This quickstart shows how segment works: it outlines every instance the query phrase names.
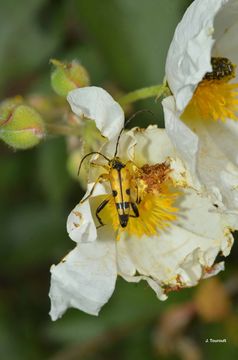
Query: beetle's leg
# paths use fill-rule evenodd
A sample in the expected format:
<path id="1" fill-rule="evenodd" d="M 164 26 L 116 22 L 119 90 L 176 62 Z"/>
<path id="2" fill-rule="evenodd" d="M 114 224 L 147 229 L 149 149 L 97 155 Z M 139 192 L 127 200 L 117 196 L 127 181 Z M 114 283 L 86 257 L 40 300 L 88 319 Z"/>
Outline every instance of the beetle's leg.
<path id="1" fill-rule="evenodd" d="M 104 173 L 106 174 L 101 174 L 97 179 L 92 187 L 91 191 L 90 192 L 85 198 L 80 201 L 81 204 L 85 202 L 93 193 L 96 186 L 99 182 L 108 181 L 109 179 L 109 178 L 108 174 Z"/>
<path id="2" fill-rule="evenodd" d="M 96 212 L 96 216 L 100 224 L 101 225 L 96 228 L 98 228 L 105 225 L 102 221 L 98 214 L 99 214 L 108 203 L 109 201 L 109 199 L 106 199 L 97 207 Z"/>
<path id="3" fill-rule="evenodd" d="M 136 203 L 139 204 L 141 202 L 141 198 L 139 196 L 139 191 L 138 186 L 136 187 L 137 191 L 137 196 Z"/>
<path id="4" fill-rule="evenodd" d="M 141 202 L 141 198 L 139 196 L 139 190 L 137 185 L 135 186 L 136 190 L 136 202 L 135 200 L 136 204 L 134 202 L 134 205 L 139 204 Z"/>
<path id="5" fill-rule="evenodd" d="M 103 167 L 104 169 L 108 171 L 110 168 L 109 166 L 105 164 L 101 164 L 93 162 L 91 162 L 90 165 L 92 165 L 94 167 Z"/>
<path id="6" fill-rule="evenodd" d="M 131 217 L 135 218 L 139 217 L 139 211 L 137 205 L 135 203 L 131 202 L 130 205 L 131 203 L 131 207 L 134 213 L 134 215 L 128 215 Z"/>

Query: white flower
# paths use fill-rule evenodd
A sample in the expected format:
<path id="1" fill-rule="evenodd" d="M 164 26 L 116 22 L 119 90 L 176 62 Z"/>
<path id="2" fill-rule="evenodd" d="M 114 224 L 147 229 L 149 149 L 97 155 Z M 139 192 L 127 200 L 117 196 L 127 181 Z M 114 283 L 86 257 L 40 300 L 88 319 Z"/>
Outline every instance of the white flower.
<path id="1" fill-rule="evenodd" d="M 139 217 L 128 217 L 126 227 L 121 227 L 119 218 L 120 206 L 116 206 L 120 197 L 117 193 L 112 196 L 112 190 L 108 181 L 97 182 L 92 195 L 87 198 L 99 175 L 98 168 L 93 165 L 90 177 L 90 183 L 83 202 L 78 204 L 68 217 L 67 228 L 69 235 L 78 245 L 57 265 L 51 268 L 52 275 L 50 292 L 51 308 L 50 314 L 53 320 L 60 318 L 67 308 L 72 307 L 82 310 L 90 314 L 97 315 L 102 306 L 106 303 L 114 291 L 117 275 L 130 282 L 146 280 L 156 293 L 159 299 L 165 300 L 169 291 L 185 287 L 196 285 L 200 279 L 213 275 L 223 269 L 223 262 L 216 263 L 216 257 L 221 252 L 225 257 L 229 254 L 233 241 L 230 229 L 236 219 L 230 215 L 223 215 L 193 182 L 191 176 L 178 156 L 165 131 L 154 126 L 144 129 L 136 128 L 122 134 L 116 160 L 125 165 L 124 170 L 120 169 L 122 189 L 124 195 L 125 209 L 130 209 L 130 215 L 136 215 L 136 207 L 139 213 Z M 110 159 L 114 157 L 116 141 L 112 140 L 101 149 L 102 154 Z M 108 163 L 101 155 L 92 161 L 104 166 L 99 167 L 101 173 L 108 174 Z M 102 211 L 98 213 L 104 226 L 97 228 L 99 224 L 96 214 L 99 205 L 108 200 L 108 202 Z M 110 179 L 120 187 L 120 183 L 116 182 L 118 171 L 114 169 Z M 105 118 L 107 120 L 107 110 L 105 109 Z M 107 180 L 106 176 L 100 180 Z"/>
<path id="2" fill-rule="evenodd" d="M 166 77 L 173 95 L 163 100 L 166 131 L 181 156 L 187 163 L 193 175 L 198 177 L 200 181 L 212 195 L 215 201 L 222 203 L 229 209 L 238 209 L 238 155 L 237 151 L 238 137 L 238 84 L 236 70 L 238 63 L 238 42 L 237 38 L 238 24 L 238 0 L 195 0 L 186 11 L 182 20 L 178 25 L 168 52 L 166 64 Z"/>

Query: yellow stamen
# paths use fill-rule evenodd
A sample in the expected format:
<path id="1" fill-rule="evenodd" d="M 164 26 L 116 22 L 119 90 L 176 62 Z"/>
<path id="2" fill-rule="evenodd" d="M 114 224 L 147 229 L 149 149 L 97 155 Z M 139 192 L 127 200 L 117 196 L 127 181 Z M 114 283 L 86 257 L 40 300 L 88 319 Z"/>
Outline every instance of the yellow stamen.
<path id="1" fill-rule="evenodd" d="M 131 235 L 135 235 L 136 237 L 140 237 L 144 235 L 151 236 L 155 235 L 161 230 L 170 225 L 172 221 L 176 220 L 176 212 L 179 210 L 172 204 L 176 201 L 177 194 L 172 193 L 168 192 L 155 194 L 146 194 L 146 195 L 138 206 L 139 216 L 138 218 L 130 217 L 126 228 L 121 228 L 119 222 L 115 207 L 113 200 L 109 202 L 110 214 L 113 227 L 115 230 L 119 230 L 119 234 L 124 231 Z"/>
<path id="2" fill-rule="evenodd" d="M 182 115 L 182 119 L 186 120 L 190 120 L 195 118 L 200 119 L 218 121 L 218 120 L 225 121 L 228 119 L 238 120 L 237 112 L 238 110 L 238 84 L 234 83 L 229 83 L 229 81 L 235 78 L 235 67 L 229 59 L 220 57 L 214 58 L 211 59 L 212 71 L 205 74 L 204 78 L 198 85 L 191 99 Z"/>
<path id="3" fill-rule="evenodd" d="M 238 120 L 237 112 L 238 110 L 238 84 L 234 84 L 219 80 L 205 80 L 200 83 L 196 89 L 192 98 L 186 108 L 182 116 L 182 119 L 190 119 L 196 117 L 206 120 L 211 120 L 216 121 L 218 120 L 225 121 L 228 119 Z"/>
<path id="4" fill-rule="evenodd" d="M 122 232 L 139 237 L 144 235 L 151 236 L 158 234 L 160 230 L 170 226 L 172 221 L 176 220 L 178 209 L 174 204 L 180 193 L 174 191 L 171 185 L 171 181 L 166 176 L 169 170 L 164 164 L 157 164 L 152 166 L 146 165 L 137 171 L 139 172 L 134 175 L 134 179 L 131 180 L 133 185 L 133 180 L 137 182 L 138 192 L 133 189 L 131 189 L 133 193 L 139 194 L 140 201 L 136 203 L 139 213 L 139 217 L 130 217 L 127 225 L 124 229 L 120 225 L 114 199 L 111 195 L 108 205 L 105 209 L 103 215 L 103 223 L 111 223 L 114 229 L 118 234 L 117 238 L 119 239 Z M 133 216 L 133 211 L 130 212 Z"/>

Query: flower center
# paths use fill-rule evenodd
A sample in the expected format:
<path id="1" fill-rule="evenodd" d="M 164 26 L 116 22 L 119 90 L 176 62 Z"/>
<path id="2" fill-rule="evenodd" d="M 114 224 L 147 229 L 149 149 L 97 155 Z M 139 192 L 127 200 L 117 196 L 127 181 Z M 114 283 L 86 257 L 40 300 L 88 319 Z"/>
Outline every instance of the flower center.
<path id="1" fill-rule="evenodd" d="M 139 237 L 144 236 L 142 235 L 152 236 L 159 233 L 159 231 L 169 226 L 177 218 L 176 214 L 178 209 L 174 204 L 179 194 L 173 189 L 171 180 L 168 177 L 170 171 L 169 166 L 165 163 L 160 164 L 150 165 L 147 164 L 140 168 L 138 168 L 133 165 L 133 172 L 131 172 L 131 202 L 133 202 L 137 208 L 139 213 L 139 217 L 135 217 L 131 203 L 130 206 L 130 214 L 126 228 L 121 228 L 118 216 L 117 211 L 113 197 L 110 197 L 107 209 L 105 211 L 105 215 L 108 219 L 107 224 L 110 220 L 114 229 L 118 234 L 117 238 L 119 239 L 122 232 Z"/>
<path id="2" fill-rule="evenodd" d="M 211 60 L 212 68 L 212 72 L 206 73 L 202 80 L 198 85 L 194 93 L 192 98 L 185 109 L 181 119 L 188 120 L 195 117 L 215 121 L 219 120 L 224 121 L 228 118 L 234 120 L 238 120 L 237 112 L 238 110 L 238 84 L 234 83 L 229 83 L 229 81 L 235 78 L 235 65 L 233 65 L 229 59 L 220 57 L 213 57 Z"/>

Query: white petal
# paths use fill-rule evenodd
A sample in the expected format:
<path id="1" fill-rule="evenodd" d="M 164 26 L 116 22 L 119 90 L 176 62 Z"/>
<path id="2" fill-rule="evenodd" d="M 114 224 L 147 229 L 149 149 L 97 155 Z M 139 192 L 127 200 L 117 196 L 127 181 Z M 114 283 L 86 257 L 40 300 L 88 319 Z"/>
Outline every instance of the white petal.
<path id="1" fill-rule="evenodd" d="M 118 273 L 122 275 L 130 277 L 135 275 L 136 271 L 136 268 L 130 257 L 130 256 L 128 253 L 126 245 L 126 241 L 123 237 L 116 243 L 117 263 Z"/>
<path id="2" fill-rule="evenodd" d="M 175 149 L 168 137 L 164 129 L 160 129 L 156 126 L 150 126 L 145 129 L 139 129 L 135 128 L 130 132 L 130 136 L 133 136 L 135 144 L 134 151 L 134 157 L 133 161 L 139 166 L 146 164 L 150 164 L 161 163 L 167 160 L 168 157 L 175 157 L 176 155 Z"/>
<path id="3" fill-rule="evenodd" d="M 212 269 L 208 271 L 203 274 L 203 279 L 206 279 L 216 275 L 221 271 L 225 271 L 223 270 L 225 269 L 224 262 L 220 262 L 216 264 L 212 267 Z"/>
<path id="4" fill-rule="evenodd" d="M 199 147 L 199 141 L 197 135 L 192 132 L 179 118 L 179 115 L 176 109 L 175 104 L 174 98 L 171 96 L 164 99 L 162 103 L 164 112 L 165 120 L 165 126 L 167 133 L 175 147 L 181 157 L 186 163 L 194 177 L 196 173 L 196 169 L 197 155 Z"/>
<path id="5" fill-rule="evenodd" d="M 187 10 L 177 27 L 167 55 L 166 66 L 166 76 L 170 87 L 176 99 L 176 106 L 180 112 L 184 109 L 191 98 L 196 87 L 203 77 L 205 73 L 211 71 L 211 63 L 210 63 L 212 48 L 215 41 L 213 37 L 214 31 L 214 21 L 217 14 L 229 0 L 195 0 Z"/>
<path id="6" fill-rule="evenodd" d="M 202 184 L 204 185 L 213 198 L 216 203 L 223 202 L 227 208 L 234 209 L 238 209 L 238 157 L 236 152 L 238 135 L 238 124 L 228 119 L 226 123 L 207 121 L 203 121 L 200 119 L 193 119 L 192 125 L 193 131 L 183 122 L 179 119 L 179 113 L 175 110 L 173 97 L 168 97 L 163 102 L 165 117 L 165 125 L 168 135 L 175 146 L 181 157 L 185 161 L 193 176 L 194 181 L 198 180 Z"/>
<path id="7" fill-rule="evenodd" d="M 194 129 L 199 137 L 200 149 L 198 155 L 198 160 L 197 171 L 202 183 L 206 186 L 207 190 L 215 195 L 214 191 L 216 192 L 218 188 L 222 197 L 222 201 L 227 208 L 234 209 L 238 209 L 238 176 L 237 155 L 236 150 L 238 137 L 236 137 L 234 130 L 235 125 L 229 128 L 229 123 L 223 125 L 218 123 L 196 121 L 194 124 Z"/>
<path id="8" fill-rule="evenodd" d="M 195 176 L 192 178 L 184 163 L 179 159 L 176 151 L 165 130 L 166 129 L 159 129 L 156 125 L 147 127 L 146 129 L 134 128 L 129 131 L 124 132 L 121 136 L 117 155 L 124 161 L 132 160 L 139 168 L 145 164 L 156 164 L 165 162 L 169 163 L 171 170 L 176 170 L 171 173 L 174 182 L 178 185 L 185 184 L 200 187 L 198 180 Z M 189 150 L 195 151 L 196 147 L 193 141 L 197 140 L 197 136 L 192 133 L 189 128 L 182 124 L 183 128 L 187 129 L 188 134 L 192 138 L 182 142 L 185 147 L 184 152 L 189 166 L 192 162 L 195 168 L 195 161 L 192 156 L 188 151 Z M 112 157 L 115 152 L 115 141 L 108 141 L 103 147 L 101 151 L 109 157 Z M 173 101 L 172 96 L 171 99 Z"/>
<path id="9" fill-rule="evenodd" d="M 229 231 L 230 225 L 229 218 L 218 212 L 209 199 L 191 189 L 184 190 L 184 196 L 180 199 L 178 220 L 158 235 L 149 238 L 145 236 L 141 238 L 129 237 L 125 238 L 123 252 L 127 251 L 131 263 L 133 264 L 140 275 L 149 277 L 156 281 L 160 287 L 167 286 L 191 286 L 196 284 L 203 276 L 206 269 L 212 267 L 217 256 L 224 248 L 224 255 L 227 255 L 232 245 L 232 236 Z M 120 273 L 124 278 L 130 274 L 123 274 L 123 266 L 121 266 Z"/>
<path id="10" fill-rule="evenodd" d="M 237 0 L 229 0 L 224 6 L 220 12 L 216 15 L 214 26 L 215 28 L 214 37 L 216 41 L 212 52 L 213 56 L 221 56 L 229 58 L 234 64 L 238 64 L 237 40 L 238 22 L 237 13 L 238 15 L 238 4 Z"/>
<path id="11" fill-rule="evenodd" d="M 105 188 L 102 184 L 98 183 L 95 188 L 93 193 L 89 199 L 82 203 L 80 203 L 73 209 L 68 217 L 67 222 L 67 230 L 69 235 L 72 240 L 78 243 L 81 242 L 92 242 L 96 240 L 97 236 L 97 232 L 93 217 L 91 210 L 90 201 L 93 197 L 106 194 Z M 90 183 L 88 186 L 87 191 L 83 199 L 89 194 L 94 184 Z"/>
<path id="12" fill-rule="evenodd" d="M 73 307 L 93 315 L 97 315 L 102 306 L 108 301 L 114 291 L 117 274 L 115 254 L 115 242 L 111 231 L 108 231 L 107 227 L 103 227 L 98 233 L 98 239 L 94 243 L 80 244 L 73 250 L 57 265 L 51 266 L 51 286 L 49 295 L 51 300 L 51 308 L 50 315 L 53 321 L 62 316 L 67 309 Z"/>
<path id="13" fill-rule="evenodd" d="M 211 70 L 210 61 L 211 56 L 217 56 L 228 57 L 234 64 L 238 63 L 237 31 L 238 27 L 238 0 L 195 0 L 187 10 L 181 22 L 178 26 L 168 54 L 166 68 L 169 84 L 174 94 L 176 105 L 172 104 L 172 100 L 165 99 L 163 103 L 165 116 L 165 125 L 172 142 L 188 165 L 193 174 L 196 174 L 201 184 L 205 185 L 206 189 L 217 203 L 222 202 L 230 209 L 238 209 L 238 158 L 236 149 L 237 145 L 238 127 L 236 122 L 228 120 L 224 123 L 210 121 L 201 125 L 202 119 L 196 119 L 188 125 L 194 132 L 190 131 L 179 119 L 182 111 L 190 99 L 198 83 L 206 72 Z M 191 48 L 195 51 L 190 53 Z M 187 147 L 187 138 L 189 143 Z"/>
<path id="14" fill-rule="evenodd" d="M 120 139 L 119 147 L 118 156 L 126 161 L 130 160 L 134 161 L 137 166 L 142 166 L 145 164 L 161 163 L 167 160 L 168 157 L 176 157 L 177 155 L 176 151 L 169 138 L 166 133 L 165 129 L 159 129 L 156 125 L 152 125 L 144 129 L 138 128 L 136 127 L 130 130 L 123 133 Z M 115 142 L 109 141 L 103 148 L 108 156 L 112 155 L 115 150 Z"/>
<path id="15" fill-rule="evenodd" d="M 226 30 L 222 36 L 216 42 L 213 49 L 212 54 L 213 56 L 218 57 L 227 57 L 234 64 L 238 64 L 238 46 L 237 41 L 238 23 L 236 22 L 232 27 L 230 23 Z M 217 30 L 221 30 L 221 27 L 217 26 Z M 226 20 L 230 21 L 230 18 L 226 18 Z M 236 77 L 236 81 L 237 83 L 237 79 Z"/>
<path id="16" fill-rule="evenodd" d="M 145 129 L 133 129 L 124 136 L 130 135 L 133 140 L 134 138 L 134 155 L 131 159 L 139 166 L 143 166 L 145 164 L 153 164 L 162 163 L 166 161 L 169 165 L 171 170 L 173 170 L 170 175 L 174 182 L 177 186 L 184 185 L 184 184 L 199 188 L 198 179 L 194 176 L 192 179 L 191 175 L 183 162 L 178 158 L 178 154 L 175 149 L 170 140 L 165 129 L 160 129 L 156 126 L 150 126 Z M 188 157 L 188 152 L 185 152 L 188 161 L 188 165 L 195 163 L 193 158 Z M 193 150 L 194 145 L 192 142 L 191 146 Z M 189 143 L 189 140 L 187 140 L 187 148 Z M 188 128 L 188 130 L 192 135 L 192 133 Z M 182 143 L 186 144 L 186 140 Z"/>
<path id="17" fill-rule="evenodd" d="M 119 142 L 117 151 L 116 156 L 121 157 L 119 158 L 123 161 L 132 160 L 134 157 L 134 147 L 136 142 L 133 135 L 132 131 L 124 131 L 121 136 Z M 116 145 L 117 141 L 116 142 L 114 138 L 112 141 L 109 141 L 105 143 L 101 149 L 101 152 L 108 157 L 111 158 L 115 156 L 116 149 Z"/>
<path id="18" fill-rule="evenodd" d="M 180 278 L 180 281 L 185 284 L 189 287 L 197 284 L 199 279 L 203 277 L 202 276 L 203 270 L 200 262 L 199 259 L 201 255 L 201 250 L 197 247 L 194 251 L 188 254 L 181 265 L 180 269 L 178 270 L 178 274 Z"/>
<path id="19" fill-rule="evenodd" d="M 227 158 L 229 162 L 232 162 L 233 164 L 238 166 L 238 154 L 237 150 L 238 140 L 238 122 L 231 120 L 227 119 L 226 122 L 218 121 L 208 121 L 202 125 L 206 127 L 206 131 L 209 135 L 210 140 L 214 143 L 216 147 L 222 151 Z"/>
<path id="20" fill-rule="evenodd" d="M 123 110 L 119 104 L 103 89 L 98 87 L 93 86 L 89 87 L 80 88 L 70 91 L 67 97 L 68 102 L 69 102 L 73 112 L 80 117 L 84 116 L 91 119 L 95 121 L 97 128 L 101 131 L 102 135 L 108 138 L 109 140 L 117 137 L 124 125 L 124 114 Z"/>
<path id="21" fill-rule="evenodd" d="M 170 156 L 176 156 L 175 150 L 164 129 L 159 129 L 155 124 L 144 129 L 138 128 L 134 128 L 128 131 L 123 132 L 120 139 L 117 156 L 118 155 L 122 160 L 126 161 L 131 160 L 135 162 L 137 166 L 141 166 L 145 164 L 152 163 L 159 163 L 163 162 Z M 109 141 L 103 146 L 101 151 L 110 158 L 114 156 L 115 150 L 115 141 Z"/>

